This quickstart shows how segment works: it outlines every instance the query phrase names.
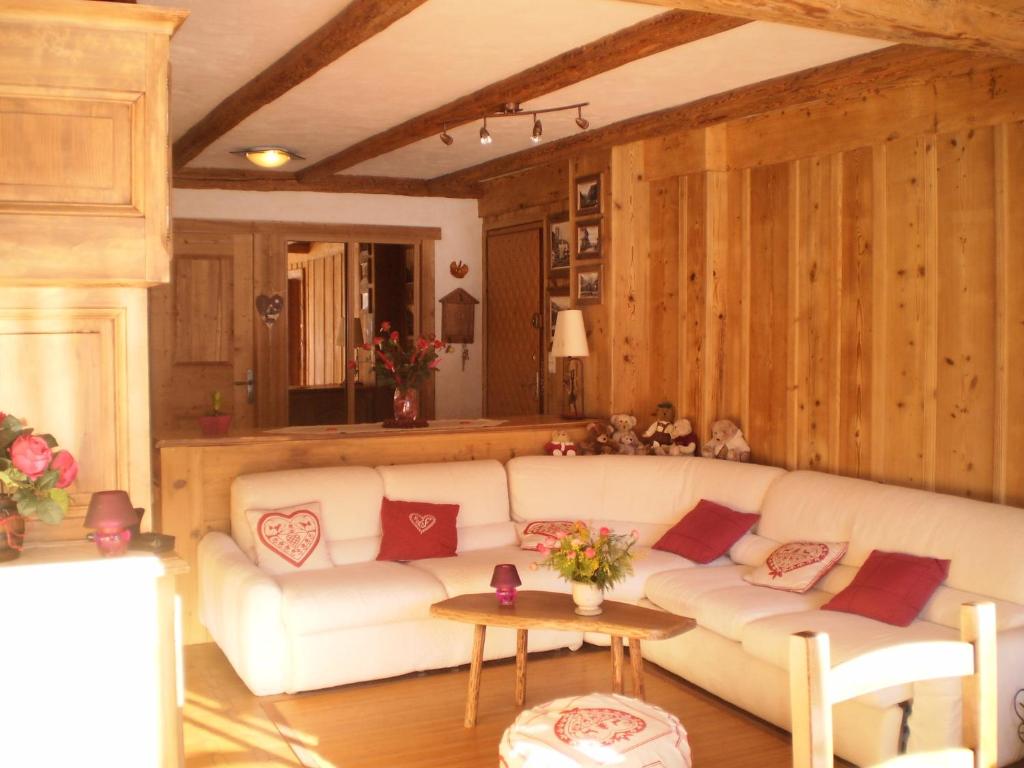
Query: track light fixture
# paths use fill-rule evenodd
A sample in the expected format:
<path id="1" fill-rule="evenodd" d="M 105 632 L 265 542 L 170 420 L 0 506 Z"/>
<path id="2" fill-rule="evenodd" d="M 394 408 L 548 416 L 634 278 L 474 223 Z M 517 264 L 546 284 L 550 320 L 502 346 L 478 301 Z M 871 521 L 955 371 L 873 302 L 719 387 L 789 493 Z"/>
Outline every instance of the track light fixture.
<path id="1" fill-rule="evenodd" d="M 589 102 L 578 103 L 541 109 L 524 110 L 520 103 L 510 102 L 501 105 L 494 111 L 483 116 L 483 124 L 479 131 L 479 139 L 481 144 L 486 146 L 492 143 L 493 139 L 487 127 L 487 119 L 532 116 L 532 127 L 530 139 L 535 144 L 541 142 L 543 135 L 543 125 L 539 115 L 576 109 L 578 114 L 574 121 L 580 129 L 585 130 L 589 127 L 589 122 L 582 115 L 582 108 L 589 105 Z M 449 120 L 443 124 L 439 137 L 444 145 L 451 146 L 454 142 L 454 137 L 449 134 L 447 130 L 448 121 L 457 126 L 474 121 L 474 117 L 460 117 Z"/>

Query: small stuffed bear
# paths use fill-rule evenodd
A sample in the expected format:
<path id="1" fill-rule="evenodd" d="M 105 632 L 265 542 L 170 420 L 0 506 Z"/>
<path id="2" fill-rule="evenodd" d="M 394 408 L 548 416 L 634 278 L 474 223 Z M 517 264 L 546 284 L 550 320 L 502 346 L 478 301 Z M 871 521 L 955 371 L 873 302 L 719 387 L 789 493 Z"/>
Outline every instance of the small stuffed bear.
<path id="1" fill-rule="evenodd" d="M 673 425 L 673 431 L 674 435 L 672 444 L 668 449 L 668 455 L 677 456 L 695 455 L 697 447 L 697 441 L 690 422 L 686 417 L 675 421 Z"/>
<path id="2" fill-rule="evenodd" d="M 577 452 L 575 444 L 571 439 L 567 431 L 563 430 L 556 430 L 552 432 L 551 440 L 543 446 L 546 454 L 554 456 L 576 456 Z"/>
<path id="3" fill-rule="evenodd" d="M 610 417 L 610 423 L 613 429 L 610 440 L 614 447 L 617 449 L 623 437 L 627 435 L 631 435 L 635 438 L 637 438 L 634 430 L 637 423 L 637 417 L 627 414 L 615 414 Z"/>
<path id="4" fill-rule="evenodd" d="M 641 436 L 641 441 L 648 445 L 661 445 L 667 447 L 673 443 L 675 435 L 675 409 L 671 402 L 664 401 L 657 404 L 655 415 L 655 420 Z"/>
<path id="5" fill-rule="evenodd" d="M 581 455 L 592 455 L 613 454 L 615 450 L 610 442 L 610 436 L 613 428 L 605 422 L 592 422 L 587 425 L 587 436 L 579 445 L 578 450 Z"/>
<path id="6" fill-rule="evenodd" d="M 702 449 L 702 455 L 711 458 L 719 458 L 733 461 L 746 462 L 750 459 L 750 448 L 738 426 L 730 420 L 720 420 L 712 423 L 712 439 L 706 442 Z"/>
<path id="7" fill-rule="evenodd" d="M 643 455 L 644 449 L 638 437 L 632 430 L 621 435 L 618 442 L 618 453 L 622 455 Z"/>

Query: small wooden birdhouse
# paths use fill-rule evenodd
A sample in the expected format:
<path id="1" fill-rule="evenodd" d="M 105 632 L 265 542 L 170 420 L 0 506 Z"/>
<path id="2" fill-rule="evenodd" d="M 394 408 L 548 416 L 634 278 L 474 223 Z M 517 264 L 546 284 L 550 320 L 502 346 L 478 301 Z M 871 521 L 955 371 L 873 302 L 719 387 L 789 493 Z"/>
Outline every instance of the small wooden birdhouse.
<path id="1" fill-rule="evenodd" d="M 442 304 L 442 341 L 446 343 L 460 343 L 464 344 L 473 343 L 474 335 L 475 305 L 479 304 L 478 300 L 462 288 L 456 288 L 438 301 Z"/>

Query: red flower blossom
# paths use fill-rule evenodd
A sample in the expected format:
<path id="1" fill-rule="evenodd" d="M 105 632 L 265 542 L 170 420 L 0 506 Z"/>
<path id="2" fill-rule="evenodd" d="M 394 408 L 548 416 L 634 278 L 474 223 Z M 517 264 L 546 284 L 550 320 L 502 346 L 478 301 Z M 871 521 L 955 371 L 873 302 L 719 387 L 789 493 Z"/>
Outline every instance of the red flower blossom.
<path id="1" fill-rule="evenodd" d="M 383 337 L 379 336 L 375 336 L 373 339 L 373 343 L 374 345 L 378 345 L 382 344 L 384 340 Z"/>
<path id="2" fill-rule="evenodd" d="M 358 366 L 355 360 L 352 360 L 348 361 L 347 366 L 350 369 L 355 370 Z"/>
<path id="3" fill-rule="evenodd" d="M 389 337 L 391 342 L 397 342 L 399 339 L 399 333 L 396 329 L 396 331 L 392 331 Z"/>
<path id="4" fill-rule="evenodd" d="M 38 436 L 22 434 L 10 446 L 10 455 L 14 467 L 33 480 L 39 478 L 48 468 L 53 457 L 52 452 L 45 440 Z"/>
<path id="5" fill-rule="evenodd" d="M 441 363 L 441 358 L 436 358 L 430 362 L 428 366 L 429 369 L 434 370 L 438 369 Z"/>
<path id="6" fill-rule="evenodd" d="M 430 345 L 428 341 L 424 338 L 420 337 L 416 344 L 418 350 L 423 351 L 427 350 Z"/>
<path id="7" fill-rule="evenodd" d="M 391 323 L 388 321 L 384 321 L 381 325 L 380 329 L 382 333 L 388 331 L 391 327 Z"/>
<path id="8" fill-rule="evenodd" d="M 444 345 L 440 339 L 434 339 L 433 344 L 434 349 L 437 350 L 441 349 Z"/>
<path id="9" fill-rule="evenodd" d="M 49 468 L 60 472 L 59 478 L 55 484 L 57 488 L 67 488 L 76 479 L 79 469 L 78 464 L 71 453 L 67 451 L 59 451 L 54 456 Z"/>

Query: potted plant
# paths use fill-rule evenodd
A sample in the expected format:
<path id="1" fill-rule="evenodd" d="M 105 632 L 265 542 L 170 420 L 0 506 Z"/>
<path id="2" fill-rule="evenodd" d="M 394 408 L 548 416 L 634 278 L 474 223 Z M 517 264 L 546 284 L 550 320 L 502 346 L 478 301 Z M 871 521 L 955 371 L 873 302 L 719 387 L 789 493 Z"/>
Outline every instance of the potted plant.
<path id="1" fill-rule="evenodd" d="M 577 521 L 569 533 L 561 532 L 555 534 L 558 543 L 552 546 L 540 545 L 537 550 L 547 556 L 539 565 L 553 569 L 563 578 L 572 584 L 572 593 L 578 615 L 600 615 L 604 590 L 633 573 L 632 549 L 638 539 L 636 531 L 627 534 L 616 534 L 606 527 L 599 528 L 596 533 L 583 522 Z"/>
<path id="2" fill-rule="evenodd" d="M 426 422 L 419 419 L 419 388 L 440 364 L 439 352 L 445 346 L 439 339 L 420 336 L 408 349 L 402 346 L 399 332 L 391 329 L 390 321 L 381 324 L 380 335 L 374 337 L 372 344 L 363 344 L 361 349 L 373 351 L 374 363 L 377 380 L 385 385 L 394 387 L 394 421 L 385 422 L 385 426 L 409 427 L 414 426 L 426 426 Z"/>
<path id="3" fill-rule="evenodd" d="M 56 440 L 50 434 L 33 434 L 33 429 L 14 416 L 0 412 L 0 562 L 14 559 L 19 556 L 23 544 L 26 518 L 35 518 L 47 524 L 58 524 L 67 512 L 70 498 L 67 490 L 78 474 L 78 464 L 70 452 L 58 449 Z"/>
<path id="4" fill-rule="evenodd" d="M 220 391 L 214 391 L 211 397 L 211 410 L 207 413 L 199 417 L 199 423 L 202 435 L 208 437 L 221 437 L 227 435 L 230 426 L 231 418 L 230 414 L 223 413 L 221 409 L 222 401 L 222 396 Z"/>

